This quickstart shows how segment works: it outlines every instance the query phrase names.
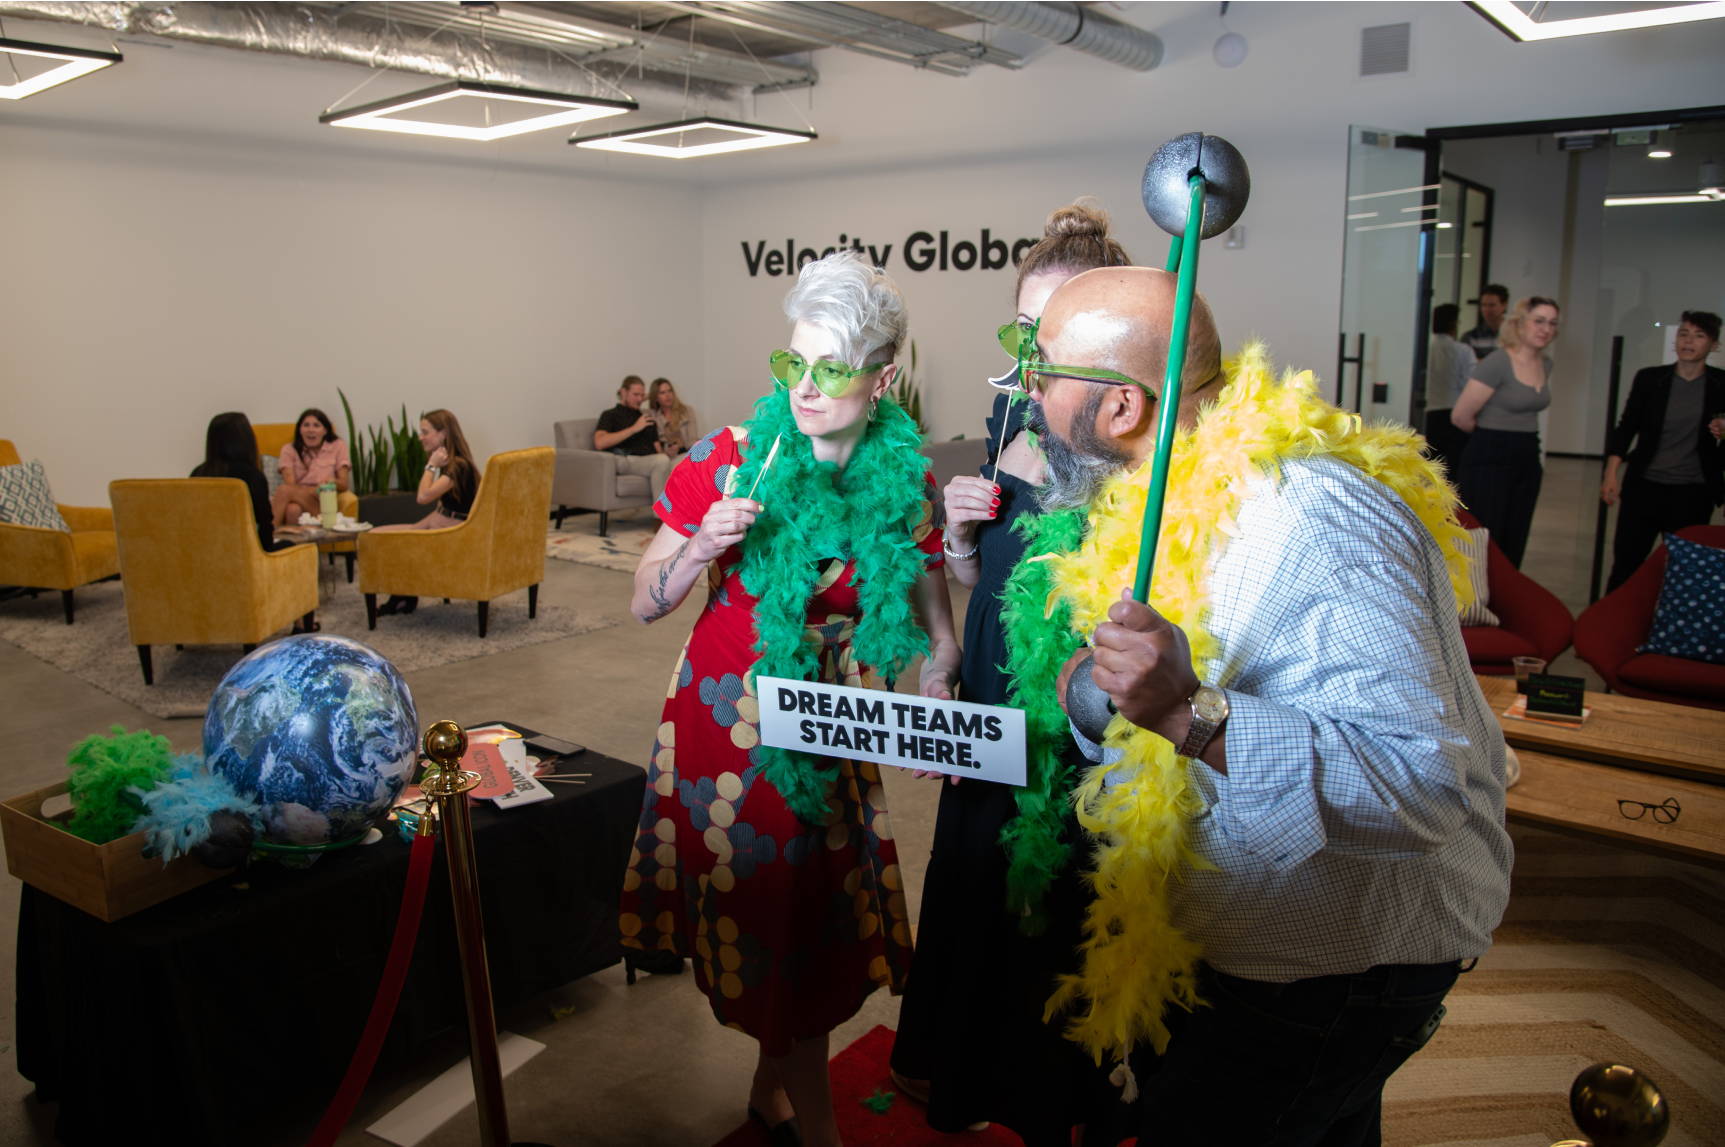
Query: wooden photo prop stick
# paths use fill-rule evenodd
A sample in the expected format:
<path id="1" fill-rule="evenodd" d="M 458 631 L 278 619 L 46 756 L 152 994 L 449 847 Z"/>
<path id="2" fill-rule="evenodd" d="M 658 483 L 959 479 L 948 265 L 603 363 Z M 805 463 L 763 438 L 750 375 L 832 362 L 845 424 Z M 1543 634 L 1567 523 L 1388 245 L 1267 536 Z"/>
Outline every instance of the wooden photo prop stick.
<path id="1" fill-rule="evenodd" d="M 994 473 L 992 481 L 998 486 L 1001 456 L 1003 452 L 1007 426 L 1010 421 L 1012 406 L 1018 394 L 1018 388 L 1007 392 L 1008 402 L 1002 417 L 1002 423 L 994 455 Z M 1022 361 L 1019 368 L 1022 374 Z"/>
<path id="2" fill-rule="evenodd" d="M 780 444 L 780 437 L 776 437 L 774 442 L 747 496 L 747 500 L 753 500 L 755 492 L 761 480 L 765 476 L 773 461 Z"/>

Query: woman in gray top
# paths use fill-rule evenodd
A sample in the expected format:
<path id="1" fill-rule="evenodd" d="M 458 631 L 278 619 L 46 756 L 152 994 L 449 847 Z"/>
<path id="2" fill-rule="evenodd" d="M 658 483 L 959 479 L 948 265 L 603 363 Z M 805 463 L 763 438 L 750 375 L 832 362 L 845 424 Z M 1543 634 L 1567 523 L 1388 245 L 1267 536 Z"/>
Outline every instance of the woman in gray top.
<path id="1" fill-rule="evenodd" d="M 1538 431 L 1538 413 L 1549 406 L 1552 359 L 1544 353 L 1559 329 L 1559 307 L 1551 298 L 1531 296 L 1520 301 L 1503 322 L 1499 334 L 1500 347 L 1479 362 L 1450 413 L 1455 427 L 1471 434 L 1457 470 L 1456 482 L 1462 502 L 1488 531 L 1515 567 L 1520 568 L 1543 476 Z"/>

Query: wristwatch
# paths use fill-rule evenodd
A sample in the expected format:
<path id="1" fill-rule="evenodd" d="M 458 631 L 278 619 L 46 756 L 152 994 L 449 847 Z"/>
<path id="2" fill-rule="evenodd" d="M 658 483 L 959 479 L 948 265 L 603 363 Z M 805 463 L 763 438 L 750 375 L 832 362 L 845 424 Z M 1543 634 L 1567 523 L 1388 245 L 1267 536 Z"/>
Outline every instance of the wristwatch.
<path id="1" fill-rule="evenodd" d="M 1230 706 L 1225 692 L 1207 685 L 1201 685 L 1191 697 L 1192 713 L 1190 729 L 1184 743 L 1176 750 L 1180 757 L 1196 760 L 1229 715 Z"/>

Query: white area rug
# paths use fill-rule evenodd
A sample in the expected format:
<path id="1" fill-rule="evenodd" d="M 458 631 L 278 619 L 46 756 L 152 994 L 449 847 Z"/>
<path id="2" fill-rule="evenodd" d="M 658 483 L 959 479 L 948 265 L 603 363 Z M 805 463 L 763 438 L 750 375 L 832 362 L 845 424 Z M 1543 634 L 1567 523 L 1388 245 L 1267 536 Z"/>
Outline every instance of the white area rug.
<path id="1" fill-rule="evenodd" d="M 33 601 L 26 598 L 0 603 L 0 636 L 44 661 L 158 717 L 201 717 L 221 677 L 243 656 L 240 646 L 190 646 L 179 652 L 171 645 L 153 646 L 155 685 L 145 687 L 137 653 L 128 634 L 121 584 L 110 581 L 76 590 L 76 625 L 65 626 L 59 593 L 48 592 Z M 322 632 L 349 637 L 375 649 L 404 673 L 503 652 L 612 626 L 616 619 L 594 611 L 539 603 L 537 619 L 529 620 L 525 592 L 491 602 L 487 638 L 478 638 L 476 602 L 422 598 L 414 615 L 379 617 L 377 631 L 367 631 L 363 596 L 339 574 L 334 594 L 316 610 Z"/>
<path id="2" fill-rule="evenodd" d="M 643 554 L 662 523 L 649 509 L 641 508 L 629 519 L 619 519 L 615 513 L 611 516 L 607 537 L 599 537 L 597 515 L 584 515 L 566 521 L 564 529 L 548 531 L 546 544 L 548 557 L 634 574 Z"/>

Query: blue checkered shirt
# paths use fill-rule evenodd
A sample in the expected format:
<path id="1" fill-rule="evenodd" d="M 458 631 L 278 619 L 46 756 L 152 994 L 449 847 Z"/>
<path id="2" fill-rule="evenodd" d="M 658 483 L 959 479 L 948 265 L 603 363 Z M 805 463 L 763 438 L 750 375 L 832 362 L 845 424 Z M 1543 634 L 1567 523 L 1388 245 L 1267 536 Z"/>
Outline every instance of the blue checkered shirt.
<path id="1" fill-rule="evenodd" d="M 1197 762 L 1187 772 L 1202 806 L 1189 828 L 1193 849 L 1212 868 L 1192 867 L 1171 885 L 1175 922 L 1202 945 L 1207 962 L 1229 974 L 1273 982 L 1358 971 L 1383 963 L 1428 964 L 1482 955 L 1507 903 L 1513 847 L 1504 829 L 1505 751 L 1502 734 L 1471 673 L 1442 551 L 1411 509 L 1390 488 L 1333 459 L 1284 462 L 1278 482 L 1261 482 L 1236 515 L 1241 536 L 1229 539 L 1213 573 L 1208 627 L 1222 645 L 1204 680 L 1226 690 L 1231 710 L 1226 726 L 1227 777 Z"/>

